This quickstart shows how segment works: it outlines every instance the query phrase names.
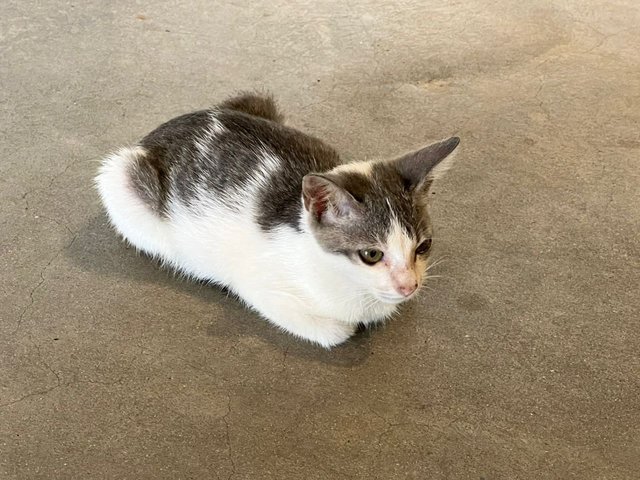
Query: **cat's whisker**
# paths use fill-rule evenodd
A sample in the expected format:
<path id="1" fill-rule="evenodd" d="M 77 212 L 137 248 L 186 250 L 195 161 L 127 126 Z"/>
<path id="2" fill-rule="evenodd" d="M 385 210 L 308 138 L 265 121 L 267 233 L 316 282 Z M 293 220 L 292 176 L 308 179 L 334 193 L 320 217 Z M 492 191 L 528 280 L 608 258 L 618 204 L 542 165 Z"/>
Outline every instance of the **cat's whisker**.
<path id="1" fill-rule="evenodd" d="M 450 275 L 447 275 L 442 274 L 438 275 L 430 275 L 425 278 L 425 280 L 427 280 L 433 278 L 438 278 L 446 280 L 454 281 L 455 282 L 457 281 L 456 278 Z"/>
<path id="2" fill-rule="evenodd" d="M 441 264 L 448 258 L 446 255 L 435 260 L 431 263 L 428 266 L 426 270 L 427 272 L 433 268 Z"/>

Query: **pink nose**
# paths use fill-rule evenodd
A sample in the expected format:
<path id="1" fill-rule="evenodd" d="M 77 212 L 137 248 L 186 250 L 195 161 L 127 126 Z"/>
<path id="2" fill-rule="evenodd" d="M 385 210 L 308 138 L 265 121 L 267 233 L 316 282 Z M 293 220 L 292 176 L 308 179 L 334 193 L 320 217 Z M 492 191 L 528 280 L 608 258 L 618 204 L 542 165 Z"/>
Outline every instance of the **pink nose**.
<path id="1" fill-rule="evenodd" d="M 397 291 L 402 295 L 406 297 L 410 296 L 413 292 L 414 293 L 417 288 L 417 283 L 412 283 L 414 284 L 405 285 L 401 285 L 396 288 Z"/>

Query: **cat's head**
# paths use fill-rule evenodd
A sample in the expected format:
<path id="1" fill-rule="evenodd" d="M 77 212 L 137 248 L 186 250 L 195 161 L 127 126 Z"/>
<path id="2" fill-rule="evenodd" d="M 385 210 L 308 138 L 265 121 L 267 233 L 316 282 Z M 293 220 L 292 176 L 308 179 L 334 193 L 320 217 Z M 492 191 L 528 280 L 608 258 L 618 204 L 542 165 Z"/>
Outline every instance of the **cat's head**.
<path id="1" fill-rule="evenodd" d="M 399 303 L 412 297 L 422 284 L 426 272 L 432 239 L 432 229 L 427 207 L 427 199 L 432 182 L 445 171 L 460 138 L 452 137 L 391 161 L 377 161 L 346 164 L 322 174 L 310 174 L 304 177 L 302 190 L 306 221 L 319 245 L 325 250 L 341 257 L 345 273 L 360 287 L 367 290 L 382 302 Z"/>

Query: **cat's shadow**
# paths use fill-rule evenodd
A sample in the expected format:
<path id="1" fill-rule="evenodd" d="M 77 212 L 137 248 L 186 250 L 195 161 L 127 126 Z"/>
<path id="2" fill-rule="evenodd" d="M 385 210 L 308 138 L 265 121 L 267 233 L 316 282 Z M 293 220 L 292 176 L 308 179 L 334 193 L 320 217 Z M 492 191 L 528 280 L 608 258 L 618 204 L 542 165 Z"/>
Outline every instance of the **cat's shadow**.
<path id="1" fill-rule="evenodd" d="M 102 276 L 128 280 L 141 284 L 153 283 L 171 289 L 179 290 L 201 301 L 215 303 L 217 308 L 229 313 L 228 315 L 218 315 L 209 322 L 206 329 L 208 335 L 234 341 L 241 337 L 253 336 L 270 343 L 289 357 L 299 357 L 311 361 L 347 367 L 358 365 L 366 361 L 371 354 L 371 334 L 375 327 L 362 329 L 344 344 L 329 350 L 298 340 L 280 331 L 243 306 L 234 296 L 224 289 L 201 282 L 191 281 L 180 278 L 161 267 L 158 262 L 144 255 L 138 254 L 133 247 L 128 246 L 117 237 L 104 215 L 99 215 L 90 219 L 77 233 L 75 240 L 65 253 L 75 265 L 84 271 L 90 271 Z M 199 334 L 196 328 L 196 319 L 184 319 L 194 324 L 194 336 Z"/>

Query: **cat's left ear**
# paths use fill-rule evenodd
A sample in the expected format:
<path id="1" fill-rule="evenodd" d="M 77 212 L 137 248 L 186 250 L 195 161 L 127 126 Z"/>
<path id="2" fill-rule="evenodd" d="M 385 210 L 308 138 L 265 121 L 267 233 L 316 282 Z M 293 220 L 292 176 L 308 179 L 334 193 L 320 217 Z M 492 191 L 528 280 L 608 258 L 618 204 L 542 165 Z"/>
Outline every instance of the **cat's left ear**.
<path id="1" fill-rule="evenodd" d="M 337 179 L 329 177 L 332 174 L 308 174 L 303 178 L 302 187 L 302 194 L 305 209 L 320 223 L 327 225 L 335 224 L 351 220 L 360 210 L 359 202 L 345 189 L 341 187 L 336 183 Z"/>
<path id="2" fill-rule="evenodd" d="M 453 157 L 453 153 L 461 140 L 457 137 L 451 137 L 451 138 L 438 142 L 411 153 L 407 154 L 392 162 L 403 178 L 407 189 L 413 192 L 423 193 L 429 189 L 434 180 L 441 177 L 451 165 Z"/>

